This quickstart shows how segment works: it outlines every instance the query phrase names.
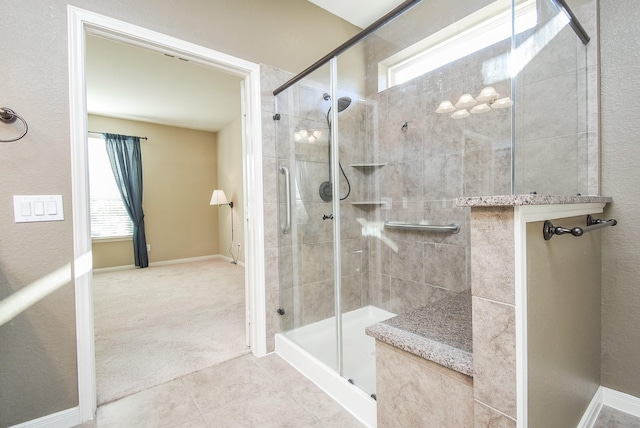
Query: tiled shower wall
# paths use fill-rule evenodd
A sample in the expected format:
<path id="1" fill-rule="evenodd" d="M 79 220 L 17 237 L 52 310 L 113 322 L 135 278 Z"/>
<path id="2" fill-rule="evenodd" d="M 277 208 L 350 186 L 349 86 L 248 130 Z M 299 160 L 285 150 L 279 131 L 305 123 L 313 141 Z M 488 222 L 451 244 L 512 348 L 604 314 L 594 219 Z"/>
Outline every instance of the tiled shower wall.
<path id="1" fill-rule="evenodd" d="M 329 133 L 327 118 L 330 101 L 323 99 L 323 95 L 328 89 L 328 84 L 308 82 L 296 85 L 278 97 L 278 109 L 280 116 L 276 124 L 276 135 L 278 155 L 278 164 L 289 168 L 291 175 L 293 209 L 292 228 L 287 234 L 279 232 L 281 281 L 280 286 L 280 305 L 285 311 L 282 328 L 288 330 L 333 316 L 335 312 L 333 221 L 322 217 L 334 214 L 332 204 L 320 199 L 319 186 L 329 179 L 328 149 Z M 341 164 L 351 184 L 351 193 L 341 204 L 341 224 L 342 278 L 341 299 L 343 313 L 368 304 L 368 288 L 365 279 L 367 261 L 365 243 L 361 235 L 357 219 L 361 215 L 351 202 L 360 198 L 362 187 L 360 178 L 350 166 L 361 151 L 356 148 L 362 140 L 358 133 L 349 131 L 359 129 L 363 120 L 363 108 L 355 98 L 350 107 L 340 114 L 339 128 L 347 131 L 340 138 L 350 142 L 342 145 L 340 150 Z M 284 176 L 279 174 L 280 192 L 279 216 L 282 223 L 286 210 L 284 203 Z M 309 142 L 305 139 L 294 141 L 294 133 L 305 130 L 311 135 L 314 131 L 319 132 L 317 141 Z M 341 177 L 340 196 L 344 198 L 349 190 L 345 179 Z"/>
<path id="2" fill-rule="evenodd" d="M 439 225 L 460 224 L 459 234 L 388 229 L 381 230 L 386 240 L 370 238 L 370 282 L 372 286 L 372 303 L 396 313 L 403 313 L 469 288 L 469 210 L 455 206 L 455 198 L 466 195 L 508 194 L 510 182 L 510 109 L 494 110 L 462 120 L 451 119 L 450 114 L 439 114 L 434 111 L 443 99 L 457 100 L 464 93 L 477 94 L 483 87 L 482 61 L 508 52 L 509 44 L 502 43 L 403 84 L 395 86 L 373 96 L 378 109 L 379 138 L 377 151 L 370 154 L 371 159 L 387 164 L 370 173 L 381 197 L 390 201 L 390 205 L 369 212 L 369 222 L 376 224 L 391 221 Z M 509 80 L 501 80 L 492 85 L 506 97 L 510 92 Z M 369 56 L 376 57 L 374 47 Z"/>

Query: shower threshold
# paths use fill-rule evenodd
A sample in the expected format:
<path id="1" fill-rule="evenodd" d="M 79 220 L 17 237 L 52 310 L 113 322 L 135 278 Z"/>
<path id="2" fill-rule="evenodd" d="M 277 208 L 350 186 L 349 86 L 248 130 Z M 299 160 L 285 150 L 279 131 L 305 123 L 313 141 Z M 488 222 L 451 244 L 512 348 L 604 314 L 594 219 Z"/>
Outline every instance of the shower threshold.
<path id="1" fill-rule="evenodd" d="M 277 334 L 275 340 L 276 353 L 302 373 L 338 402 L 347 410 L 367 426 L 376 427 L 376 402 L 370 395 L 375 392 L 375 340 L 365 334 L 365 327 L 392 318 L 395 314 L 373 306 L 367 306 L 342 315 L 343 335 L 343 371 L 345 377 L 341 377 L 335 370 L 336 349 L 335 338 L 335 316 L 287 332 Z"/>

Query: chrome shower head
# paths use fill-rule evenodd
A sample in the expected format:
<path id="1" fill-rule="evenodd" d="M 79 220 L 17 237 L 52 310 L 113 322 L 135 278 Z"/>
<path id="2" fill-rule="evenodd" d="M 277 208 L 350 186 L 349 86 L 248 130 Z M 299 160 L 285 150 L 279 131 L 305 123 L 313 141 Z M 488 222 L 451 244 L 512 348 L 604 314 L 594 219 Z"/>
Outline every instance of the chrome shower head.
<path id="1" fill-rule="evenodd" d="M 338 99 L 338 112 L 342 112 L 343 111 L 350 106 L 350 105 L 352 101 L 350 97 L 342 97 Z"/>
<path id="2" fill-rule="evenodd" d="M 338 112 L 342 112 L 343 111 L 351 105 L 352 99 L 349 97 L 342 97 L 338 99 Z M 323 98 L 326 102 L 327 101 L 331 99 L 331 96 L 327 93 L 323 93 Z"/>

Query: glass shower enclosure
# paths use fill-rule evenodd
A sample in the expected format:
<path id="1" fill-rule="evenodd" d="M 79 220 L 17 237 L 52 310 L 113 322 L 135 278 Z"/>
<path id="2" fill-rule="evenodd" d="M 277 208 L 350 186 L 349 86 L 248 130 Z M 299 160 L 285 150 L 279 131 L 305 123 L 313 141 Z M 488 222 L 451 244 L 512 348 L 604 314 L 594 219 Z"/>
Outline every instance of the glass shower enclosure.
<path id="1" fill-rule="evenodd" d="M 531 193 L 560 195 L 593 194 L 594 166 L 593 136 L 596 126 L 593 116 L 594 97 L 587 91 L 594 81 L 595 68 L 589 62 L 589 52 L 572 27 L 571 18 L 556 0 L 444 1 L 406 1 L 357 40 L 342 47 L 276 91 L 276 132 L 280 231 L 279 250 L 281 336 L 326 367 L 371 400 L 375 400 L 375 342 L 365 334 L 365 327 L 469 289 L 469 210 L 456 205 L 457 198 Z"/>

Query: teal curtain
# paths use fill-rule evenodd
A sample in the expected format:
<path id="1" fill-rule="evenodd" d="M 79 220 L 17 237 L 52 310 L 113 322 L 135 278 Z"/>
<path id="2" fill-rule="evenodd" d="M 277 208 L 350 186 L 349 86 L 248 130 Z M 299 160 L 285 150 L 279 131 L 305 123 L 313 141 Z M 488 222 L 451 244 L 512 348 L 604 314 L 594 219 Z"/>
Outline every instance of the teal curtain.
<path id="1" fill-rule="evenodd" d="M 103 136 L 112 170 L 127 212 L 133 223 L 133 242 L 136 267 L 144 268 L 148 266 L 148 255 L 146 247 L 146 242 L 144 222 L 144 215 L 142 205 L 143 190 L 141 153 L 139 137 L 104 133 Z"/>

